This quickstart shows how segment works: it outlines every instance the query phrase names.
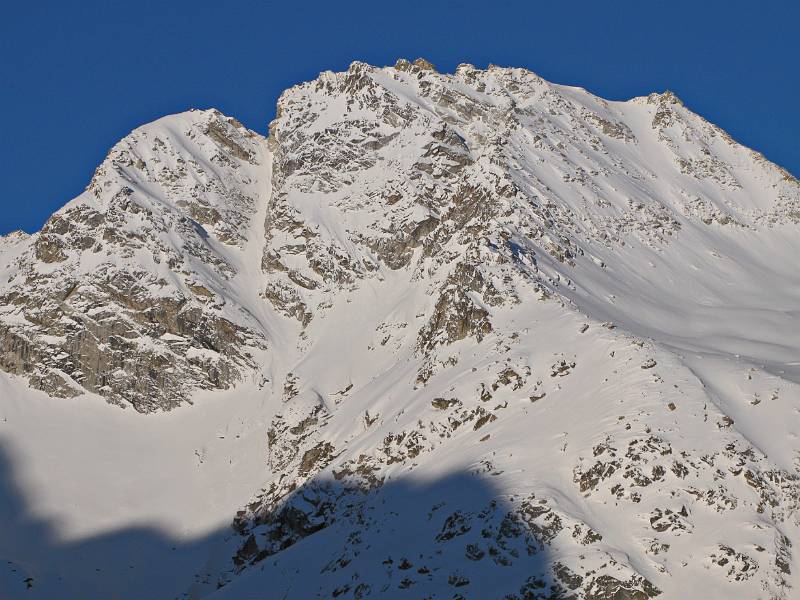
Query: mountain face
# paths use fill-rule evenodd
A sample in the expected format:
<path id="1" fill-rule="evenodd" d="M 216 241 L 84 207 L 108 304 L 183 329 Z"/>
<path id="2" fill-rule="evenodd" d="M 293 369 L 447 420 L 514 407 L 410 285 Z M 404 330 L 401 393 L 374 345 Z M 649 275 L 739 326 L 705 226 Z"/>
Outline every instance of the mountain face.
<path id="1" fill-rule="evenodd" d="M 116 145 L 96 172 L 86 191 L 51 217 L 39 233 L 26 240 L 13 239 L 5 243 L 3 283 L 0 368 L 27 377 L 32 387 L 62 398 L 90 391 L 141 411 L 169 409 L 189 400 L 193 388 L 225 389 L 256 366 L 251 349 L 262 347 L 266 341 L 243 303 L 237 301 L 234 280 L 240 274 L 248 240 L 246 230 L 258 209 L 256 197 L 262 192 L 265 157 L 263 139 L 213 110 L 170 117 L 140 128 Z"/>
<path id="2" fill-rule="evenodd" d="M 439 74 L 425 61 L 378 68 L 360 63 L 284 92 L 267 140 L 213 109 L 171 116 L 137 129 L 113 148 L 84 193 L 53 215 L 40 232 L 0 237 L 0 365 L 6 411 L 19 424 L 5 436 L 12 447 L 41 431 L 42 406 L 71 406 L 123 437 L 144 418 L 177 455 L 200 443 L 191 478 L 204 481 L 208 519 L 234 524 L 151 597 L 308 598 L 312 597 L 555 598 L 635 600 L 695 597 L 789 599 L 797 593 L 800 484 L 800 312 L 800 182 L 688 109 L 671 92 L 611 103 L 581 89 L 552 84 L 523 69 L 458 67 L 454 74 Z M 168 478 L 187 477 L 184 463 L 165 460 L 154 437 L 153 449 L 118 456 L 114 470 L 123 473 L 150 463 Z M 41 567 L 30 592 L 66 594 L 76 566 Z M 97 590 L 119 590 L 123 550 Z M 244 480 L 234 512 L 217 496 Z M 108 497 L 137 483 L 109 474 Z M 107 417 L 102 401 L 134 409 Z M 132 513 L 115 512 L 116 527 Z M 68 464 L 74 478 L 91 478 Z"/>

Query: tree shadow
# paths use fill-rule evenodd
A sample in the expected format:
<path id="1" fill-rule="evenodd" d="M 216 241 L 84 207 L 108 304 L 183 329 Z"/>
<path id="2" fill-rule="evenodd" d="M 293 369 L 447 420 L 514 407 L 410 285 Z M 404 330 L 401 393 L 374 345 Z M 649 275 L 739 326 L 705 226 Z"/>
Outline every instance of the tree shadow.
<path id="1" fill-rule="evenodd" d="M 63 539 L 56 523 L 29 510 L 9 451 L 0 441 L 0 596 L 4 599 L 30 598 L 85 599 L 237 598 L 250 599 L 335 597 L 342 598 L 505 598 L 556 598 L 561 585 L 551 578 L 545 547 L 547 511 L 533 499 L 507 499 L 486 474 L 458 473 L 431 479 L 404 477 L 368 491 L 334 479 L 313 479 L 291 493 L 272 513 L 262 515 L 244 537 L 227 527 L 197 539 L 178 539 L 156 528 L 130 527 L 79 539 Z M 231 560 L 239 549 L 238 568 Z"/>

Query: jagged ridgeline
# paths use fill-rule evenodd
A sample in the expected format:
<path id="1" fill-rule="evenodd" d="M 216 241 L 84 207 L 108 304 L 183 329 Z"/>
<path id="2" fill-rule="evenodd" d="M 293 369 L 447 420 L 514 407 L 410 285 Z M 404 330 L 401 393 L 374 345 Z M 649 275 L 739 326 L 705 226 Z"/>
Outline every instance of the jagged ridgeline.
<path id="1" fill-rule="evenodd" d="M 67 399 L 87 392 L 144 413 L 174 409 L 209 390 L 264 396 L 262 493 L 241 502 L 227 564 L 211 577 L 221 596 L 246 597 L 268 579 L 276 597 L 378 596 L 624 599 L 672 598 L 701 587 L 718 598 L 791 598 L 796 580 L 792 540 L 798 540 L 798 454 L 789 434 L 798 423 L 798 277 L 794 257 L 800 255 L 800 185 L 795 178 L 694 113 L 670 92 L 613 103 L 581 89 L 553 84 L 524 69 L 463 66 L 441 75 L 426 60 L 402 61 L 384 69 L 356 62 L 344 73 L 327 72 L 282 94 L 267 139 L 214 110 L 186 112 L 138 128 L 113 148 L 85 192 L 51 217 L 38 234 L 0 237 L 0 368 L 37 389 Z"/>

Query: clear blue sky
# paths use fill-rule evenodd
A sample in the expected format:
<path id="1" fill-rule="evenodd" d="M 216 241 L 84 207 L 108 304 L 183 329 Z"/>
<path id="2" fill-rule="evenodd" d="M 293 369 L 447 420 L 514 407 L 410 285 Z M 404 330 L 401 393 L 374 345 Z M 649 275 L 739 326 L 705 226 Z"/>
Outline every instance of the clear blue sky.
<path id="1" fill-rule="evenodd" d="M 526 67 L 555 82 L 582 86 L 601 96 L 617 100 L 671 88 L 688 106 L 794 173 L 800 175 L 800 68 L 800 3 L 794 0 L 747 2 L 737 0 L 541 1 L 346 1 L 306 2 L 97 0 L 63 1 L 7 0 L 0 18 L 0 234 L 19 228 L 34 232 L 50 213 L 81 192 L 110 147 L 133 128 L 158 117 L 193 107 L 215 107 L 264 133 L 281 89 L 314 77 L 323 69 L 343 70 L 354 58 L 377 65 L 393 64 L 398 57 L 425 57 L 447 72 L 462 62 Z"/>

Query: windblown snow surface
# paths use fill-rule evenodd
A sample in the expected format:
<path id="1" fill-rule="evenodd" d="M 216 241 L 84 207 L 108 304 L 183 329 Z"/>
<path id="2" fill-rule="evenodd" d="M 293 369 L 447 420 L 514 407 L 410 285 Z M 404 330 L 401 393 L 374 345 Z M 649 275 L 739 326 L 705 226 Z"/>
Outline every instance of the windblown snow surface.
<path id="1" fill-rule="evenodd" d="M 440 74 L 420 59 L 381 69 L 360 63 L 284 92 L 267 140 L 213 109 L 166 117 L 136 130 L 114 147 L 86 190 L 33 235 L 17 233 L 0 238 L 0 592 L 2 598 L 359 598 L 792 599 L 800 595 L 800 183 L 692 112 L 670 93 L 611 103 L 578 88 L 552 84 L 523 69 L 459 67 L 455 74 Z"/>

